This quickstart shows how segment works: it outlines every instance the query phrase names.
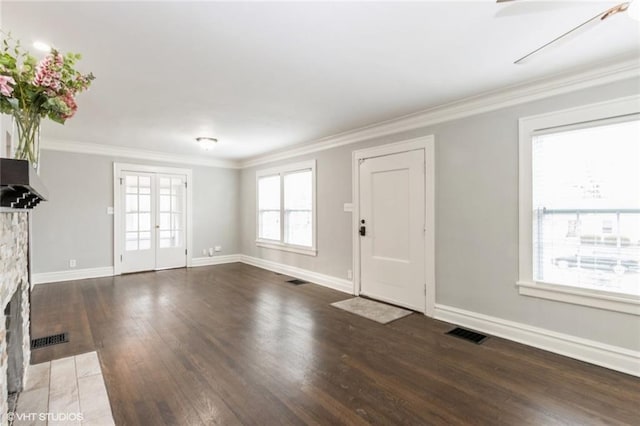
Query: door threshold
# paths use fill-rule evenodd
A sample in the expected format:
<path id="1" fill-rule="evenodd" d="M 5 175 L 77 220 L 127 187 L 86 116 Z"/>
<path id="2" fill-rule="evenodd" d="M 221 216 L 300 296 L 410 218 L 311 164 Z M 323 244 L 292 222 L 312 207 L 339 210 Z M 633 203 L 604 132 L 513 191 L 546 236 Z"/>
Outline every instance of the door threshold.
<path id="1" fill-rule="evenodd" d="M 125 272 L 123 272 L 119 275 L 129 275 L 145 273 L 162 271 L 176 269 L 185 269 L 188 267 L 185 265 L 183 266 L 169 267 L 145 270 L 137 271 Z"/>
<path id="2" fill-rule="evenodd" d="M 155 269 L 152 271 L 161 271 L 175 269 L 187 268 L 186 264 L 181 266 L 176 266 L 160 268 Z"/>

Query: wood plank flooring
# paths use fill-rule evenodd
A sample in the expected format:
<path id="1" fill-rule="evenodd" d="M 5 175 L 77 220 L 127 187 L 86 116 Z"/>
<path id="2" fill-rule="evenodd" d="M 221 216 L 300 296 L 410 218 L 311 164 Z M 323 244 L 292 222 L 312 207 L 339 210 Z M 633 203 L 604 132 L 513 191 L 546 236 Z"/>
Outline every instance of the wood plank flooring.
<path id="1" fill-rule="evenodd" d="M 33 338 L 68 330 L 71 342 L 33 351 L 32 364 L 95 350 L 99 354 L 116 425 L 172 425 L 405 424 L 543 425 L 562 424 L 640 424 L 640 379 L 497 338 L 491 338 L 479 346 L 444 334 L 452 325 L 415 314 L 384 326 L 328 305 L 350 296 L 312 284 L 296 286 L 285 282 L 287 277 L 239 263 L 216 266 L 155 272 L 37 286 L 32 295 L 32 328 Z"/>

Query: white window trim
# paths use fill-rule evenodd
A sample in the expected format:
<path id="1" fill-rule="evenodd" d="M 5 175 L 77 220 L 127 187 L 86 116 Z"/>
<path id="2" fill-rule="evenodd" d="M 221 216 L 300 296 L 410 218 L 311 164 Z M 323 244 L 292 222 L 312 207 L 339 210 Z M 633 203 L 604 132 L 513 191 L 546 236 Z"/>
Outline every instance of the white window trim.
<path id="1" fill-rule="evenodd" d="M 292 164 L 287 164 L 282 166 L 256 171 L 256 179 L 255 183 L 256 193 L 256 246 L 261 247 L 311 256 L 317 256 L 316 240 L 317 230 L 316 171 L 316 159 Z M 312 173 L 312 246 L 308 247 L 285 243 L 284 241 L 284 200 L 283 175 L 308 169 L 311 169 Z M 259 238 L 259 204 L 258 181 L 261 177 L 273 176 L 279 174 L 281 187 L 280 194 L 280 206 L 281 218 L 280 241 L 264 239 Z"/>
<path id="2" fill-rule="evenodd" d="M 532 135 L 535 131 L 621 116 L 640 113 L 640 95 L 636 95 L 608 101 L 519 119 L 519 279 L 516 284 L 521 295 L 547 299 L 636 315 L 640 315 L 640 297 L 637 296 L 536 281 L 533 279 L 532 194 Z"/>

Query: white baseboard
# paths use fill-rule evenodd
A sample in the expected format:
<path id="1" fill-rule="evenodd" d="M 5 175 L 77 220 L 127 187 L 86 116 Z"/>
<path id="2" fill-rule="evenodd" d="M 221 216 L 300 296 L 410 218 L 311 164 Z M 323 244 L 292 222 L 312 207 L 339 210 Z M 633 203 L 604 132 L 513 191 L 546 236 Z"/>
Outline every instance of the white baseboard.
<path id="1" fill-rule="evenodd" d="M 193 258 L 192 261 L 191 267 L 196 267 L 216 265 L 230 263 L 240 262 L 241 255 L 237 254 L 233 254 L 231 255 L 227 255 L 207 257 L 203 257 Z"/>
<path id="2" fill-rule="evenodd" d="M 240 255 L 240 262 L 264 269 L 301 279 L 323 286 L 349 294 L 353 294 L 353 283 L 348 280 L 335 277 L 288 265 L 258 258 L 245 255 Z"/>
<path id="3" fill-rule="evenodd" d="M 34 285 L 59 282 L 93 278 L 106 277 L 114 275 L 114 269 L 111 265 L 107 267 L 81 269 L 32 274 L 32 281 Z M 222 264 L 227 263 L 240 262 L 240 255 L 231 255 L 208 257 L 192 258 L 192 267 Z"/>
<path id="4" fill-rule="evenodd" d="M 34 274 L 32 276 L 32 281 L 33 285 L 66 281 L 113 276 L 114 274 L 114 269 L 111 265 L 107 267 L 103 267 L 82 269 L 78 269 Z"/>
<path id="5" fill-rule="evenodd" d="M 436 304 L 435 315 L 436 319 L 455 324 L 545 350 L 597 365 L 640 377 L 640 352 L 627 349 L 552 331 L 524 324 L 489 316 L 444 305 Z"/>

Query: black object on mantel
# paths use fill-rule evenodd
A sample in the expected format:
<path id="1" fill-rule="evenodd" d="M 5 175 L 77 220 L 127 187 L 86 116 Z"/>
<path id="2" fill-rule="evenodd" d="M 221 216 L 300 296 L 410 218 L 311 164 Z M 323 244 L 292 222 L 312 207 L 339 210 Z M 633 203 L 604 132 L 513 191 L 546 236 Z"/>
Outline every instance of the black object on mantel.
<path id="1" fill-rule="evenodd" d="M 48 196 L 48 192 L 34 169 L 27 160 L 21 160 L 0 158 L 0 207 L 20 209 L 32 209 L 39 203 L 46 200 Z"/>

